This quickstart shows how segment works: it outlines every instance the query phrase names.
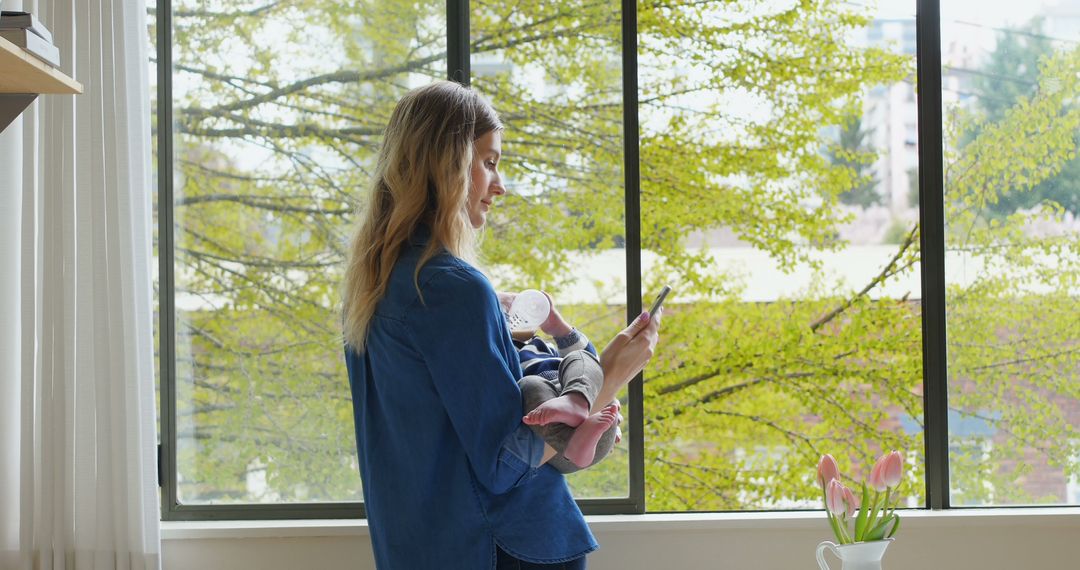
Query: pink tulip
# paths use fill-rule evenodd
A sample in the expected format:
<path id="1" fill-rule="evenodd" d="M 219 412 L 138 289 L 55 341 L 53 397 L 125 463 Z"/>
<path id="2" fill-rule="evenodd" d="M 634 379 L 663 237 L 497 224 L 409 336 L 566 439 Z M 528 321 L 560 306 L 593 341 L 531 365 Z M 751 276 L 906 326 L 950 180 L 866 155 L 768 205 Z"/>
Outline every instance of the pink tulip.
<path id="1" fill-rule="evenodd" d="M 884 455 L 882 458 L 877 461 L 873 467 L 870 475 L 868 479 L 867 484 L 878 492 L 884 492 L 888 488 L 884 481 L 883 474 L 883 465 L 885 457 Z"/>
<path id="2" fill-rule="evenodd" d="M 894 450 L 883 459 L 884 463 L 882 470 L 882 477 L 886 486 L 890 488 L 896 488 L 900 483 L 902 476 L 903 459 L 900 453 Z"/>
<path id="3" fill-rule="evenodd" d="M 831 481 L 835 479 L 839 479 L 839 472 L 837 464 L 834 458 L 830 454 L 826 454 L 821 457 L 818 466 L 818 482 L 823 488 L 828 486 Z"/>
<path id="4" fill-rule="evenodd" d="M 832 479 L 826 488 L 826 506 L 829 512 L 836 516 L 840 516 L 847 513 L 847 508 L 845 504 L 845 491 L 851 492 L 836 479 Z"/>
<path id="5" fill-rule="evenodd" d="M 901 482 L 903 459 L 898 451 L 892 451 L 891 453 L 884 455 L 875 463 L 868 481 L 869 485 L 879 492 L 883 492 L 889 488 L 895 488 Z"/>
<path id="6" fill-rule="evenodd" d="M 853 517 L 860 505 L 859 500 L 854 495 L 850 488 L 845 486 L 843 489 L 843 495 L 847 508 L 847 514 L 848 518 Z"/>

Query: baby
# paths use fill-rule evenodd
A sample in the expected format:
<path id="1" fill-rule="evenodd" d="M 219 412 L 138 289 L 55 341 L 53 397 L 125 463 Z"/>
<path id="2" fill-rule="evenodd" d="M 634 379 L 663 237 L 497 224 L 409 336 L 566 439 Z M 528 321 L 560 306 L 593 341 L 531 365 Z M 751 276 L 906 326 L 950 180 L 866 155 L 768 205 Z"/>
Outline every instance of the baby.
<path id="1" fill-rule="evenodd" d="M 549 316 L 540 326 L 540 330 L 552 336 L 556 346 L 542 340 L 532 331 L 511 331 L 525 377 L 519 381 L 525 414 L 523 421 L 559 453 L 548 462 L 562 473 L 571 473 L 595 464 L 608 455 L 621 438 L 618 425 L 621 420 L 618 401 L 613 402 L 595 414 L 589 413 L 600 390 L 604 376 L 595 348 L 585 335 L 568 324 L 552 303 Z M 508 312 L 515 295 L 499 293 L 504 313 Z"/>

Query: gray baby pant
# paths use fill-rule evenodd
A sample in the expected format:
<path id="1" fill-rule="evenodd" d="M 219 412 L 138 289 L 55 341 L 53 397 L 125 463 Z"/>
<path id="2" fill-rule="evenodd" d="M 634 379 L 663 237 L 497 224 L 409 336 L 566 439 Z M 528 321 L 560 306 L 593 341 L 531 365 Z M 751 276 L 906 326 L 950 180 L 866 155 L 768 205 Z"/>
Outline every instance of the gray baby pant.
<path id="1" fill-rule="evenodd" d="M 573 351 L 563 358 L 557 373 L 549 372 L 523 377 L 518 383 L 522 393 L 524 413 L 528 413 L 546 401 L 570 392 L 578 392 L 586 398 L 591 408 L 603 384 L 603 371 L 596 356 L 585 350 Z M 548 463 L 562 473 L 572 473 L 582 469 L 562 455 L 576 428 L 560 423 L 529 426 L 558 452 Z M 596 464 L 611 452 L 615 444 L 615 436 L 617 425 L 613 425 L 599 439 L 593 461 L 590 466 Z"/>

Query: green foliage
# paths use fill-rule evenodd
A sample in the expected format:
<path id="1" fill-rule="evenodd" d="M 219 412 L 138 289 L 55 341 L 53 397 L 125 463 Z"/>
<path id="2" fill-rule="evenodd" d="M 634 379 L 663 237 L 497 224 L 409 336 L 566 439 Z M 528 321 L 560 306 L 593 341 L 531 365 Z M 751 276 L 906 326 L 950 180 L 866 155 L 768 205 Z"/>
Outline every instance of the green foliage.
<path id="1" fill-rule="evenodd" d="M 997 42 L 987 63 L 972 73 L 972 87 L 977 109 L 988 123 L 998 122 L 1015 108 L 1023 108 L 1024 102 L 1036 96 L 1040 88 L 1054 90 L 1062 87 L 1054 81 L 1041 82 L 1042 64 L 1054 55 L 1054 44 L 1051 38 L 1043 34 L 1043 18 L 1037 17 L 1024 26 L 999 32 Z M 1030 209 L 1048 201 L 1056 202 L 1074 214 L 1080 215 L 1080 160 L 1074 152 L 1069 158 L 1057 165 L 1055 172 L 1020 192 L 1002 192 L 988 209 L 996 216 L 1006 216 L 1019 209 Z M 1068 115 L 1076 104 L 1074 98 L 1061 99 L 1060 115 Z M 969 143 L 977 137 L 980 128 L 974 126 L 960 144 Z M 1063 136 L 1078 137 L 1075 132 Z"/>
<path id="2" fill-rule="evenodd" d="M 851 177 L 851 187 L 839 195 L 840 202 L 849 205 L 857 205 L 865 208 L 882 203 L 882 199 L 876 188 L 878 183 L 870 167 L 876 155 L 867 138 L 872 132 L 863 128 L 861 115 L 854 115 L 846 120 L 840 128 L 838 141 L 826 148 L 826 155 L 832 164 L 846 168 Z"/>
<path id="3" fill-rule="evenodd" d="M 896 256 L 869 281 L 852 287 L 832 282 L 818 255 L 844 246 L 832 237 L 844 219 L 837 206 L 861 186 L 861 126 L 856 123 L 843 155 L 823 156 L 823 127 L 849 123 L 866 89 L 908 77 L 913 62 L 880 50 L 849 45 L 846 33 L 868 22 L 852 3 L 802 1 L 780 11 L 770 3 L 712 1 L 685 3 L 639 2 L 639 69 L 642 247 L 657 259 L 643 279 L 647 292 L 668 281 L 678 290 L 665 312 L 662 344 L 644 377 L 647 502 L 649 510 L 745 509 L 819 505 L 812 467 L 824 451 L 862 466 L 892 447 L 922 458 L 922 347 L 920 302 L 879 296 L 880 287 L 917 268 L 918 227 L 895 233 Z M 346 0 L 231 3 L 189 0 L 175 4 L 177 369 L 181 497 L 188 502 L 339 500 L 360 498 L 347 381 L 342 363 L 338 290 L 346 238 L 389 112 L 406 88 L 445 76 L 444 3 Z M 1077 397 L 1078 238 L 1073 234 L 1038 237 L 1024 229 L 1032 215 L 995 216 L 991 208 L 1064 172 L 1075 156 L 1078 112 L 1065 103 L 1077 90 L 1078 53 L 1063 49 L 1039 60 L 1038 87 L 996 113 L 955 110 L 946 149 L 947 235 L 950 253 L 970 261 L 970 273 L 949 287 L 950 406 L 993 426 L 992 447 L 967 439 L 988 456 L 954 453 L 953 479 L 966 501 L 1028 501 L 1020 481 L 1025 462 L 1044 461 L 1075 475 L 1078 431 L 1063 412 Z M 626 322 L 620 282 L 596 284 L 612 305 L 585 305 L 562 297 L 583 267 L 625 243 L 620 14 L 610 2 L 473 3 L 473 84 L 496 104 L 506 125 L 502 169 L 511 189 L 492 212 L 483 244 L 484 261 L 500 288 L 544 287 L 560 300 L 569 319 L 600 345 Z M 693 232 L 727 228 L 788 272 L 804 264 L 815 272 L 815 288 L 764 304 L 741 301 L 739 275 L 719 270 L 707 250 L 685 246 Z M 627 486 L 625 442 L 608 461 L 570 478 L 578 496 L 625 496 Z M 268 491 L 251 497 L 246 477 L 266 470 Z M 912 498 L 918 500 L 923 464 L 910 465 Z M 729 102 L 750 97 L 759 112 L 746 113 Z M 1065 210 L 1053 206 L 1039 215 L 1060 222 Z"/>

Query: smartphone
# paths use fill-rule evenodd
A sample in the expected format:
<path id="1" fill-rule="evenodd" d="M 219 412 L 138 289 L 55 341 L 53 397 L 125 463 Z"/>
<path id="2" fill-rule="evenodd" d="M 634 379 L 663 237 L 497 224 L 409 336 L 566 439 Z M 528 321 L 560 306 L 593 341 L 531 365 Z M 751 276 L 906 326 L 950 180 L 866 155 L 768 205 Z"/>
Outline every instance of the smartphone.
<path id="1" fill-rule="evenodd" d="M 661 307 L 665 299 L 671 291 L 671 287 L 666 285 L 665 285 L 657 296 L 652 306 L 649 311 L 650 316 L 655 314 L 657 310 Z"/>

